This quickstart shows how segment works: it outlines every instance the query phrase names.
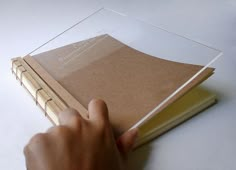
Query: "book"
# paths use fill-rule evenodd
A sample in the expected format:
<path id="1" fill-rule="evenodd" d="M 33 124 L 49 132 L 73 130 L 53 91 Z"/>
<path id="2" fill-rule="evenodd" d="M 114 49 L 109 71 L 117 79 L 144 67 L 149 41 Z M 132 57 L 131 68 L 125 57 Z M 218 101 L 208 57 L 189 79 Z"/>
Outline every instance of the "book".
<path id="1" fill-rule="evenodd" d="M 34 55 L 29 55 L 12 59 L 12 71 L 20 82 L 28 91 L 36 102 L 43 110 L 45 114 L 53 124 L 59 125 L 57 114 L 61 111 L 69 107 L 75 108 L 80 113 L 82 117 L 86 118 L 88 114 L 87 105 L 92 98 L 101 98 L 107 103 L 109 111 L 110 120 L 116 137 L 133 127 L 139 122 L 146 119 L 139 124 L 140 134 L 136 144 L 136 147 L 160 135 L 191 117 L 197 113 L 215 103 L 216 99 L 215 95 L 197 86 L 214 73 L 214 68 L 206 68 L 200 74 L 196 75 L 204 66 L 190 64 L 167 60 L 146 54 L 119 41 L 108 34 L 105 34 L 67 45 Z M 195 75 L 194 79 L 180 90 L 176 94 L 160 107 L 156 110 L 154 114 L 145 118 L 153 109 Z"/>

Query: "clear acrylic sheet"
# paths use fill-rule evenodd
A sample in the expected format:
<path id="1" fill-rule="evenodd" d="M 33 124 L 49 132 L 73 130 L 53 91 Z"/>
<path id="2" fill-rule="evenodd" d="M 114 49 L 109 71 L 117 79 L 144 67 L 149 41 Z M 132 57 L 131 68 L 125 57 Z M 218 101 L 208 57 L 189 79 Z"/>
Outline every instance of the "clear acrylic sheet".
<path id="1" fill-rule="evenodd" d="M 218 50 L 181 36 L 158 27 L 130 17 L 109 9 L 101 8 L 83 20 L 77 23 L 42 45 L 31 52 L 27 54 L 37 58 L 37 54 L 74 43 L 72 48 L 64 54 L 58 54 L 58 62 L 60 63 L 61 71 L 66 71 L 64 69 L 68 63 L 73 63 L 75 55 L 88 53 L 94 47 L 99 47 L 104 40 L 106 40 L 106 34 L 111 36 L 128 46 L 147 54 L 159 57 L 163 59 L 180 62 L 205 66 L 200 70 L 199 70 L 189 79 L 175 90 L 163 100 L 156 105 L 149 113 L 135 124 L 132 128 L 137 127 L 146 121 L 151 117 L 164 105 L 186 86 L 196 77 L 200 74 L 218 58 L 222 55 L 222 52 Z M 91 39 L 91 41 L 78 45 L 75 43 L 94 37 L 104 35 L 100 39 L 96 40 Z M 91 60 L 81 61 L 80 66 L 83 67 L 90 64 Z M 110 53 L 123 46 L 113 46 L 111 45 L 111 49 L 106 53 Z M 101 51 L 98 50 L 97 54 L 93 54 L 96 58 Z"/>

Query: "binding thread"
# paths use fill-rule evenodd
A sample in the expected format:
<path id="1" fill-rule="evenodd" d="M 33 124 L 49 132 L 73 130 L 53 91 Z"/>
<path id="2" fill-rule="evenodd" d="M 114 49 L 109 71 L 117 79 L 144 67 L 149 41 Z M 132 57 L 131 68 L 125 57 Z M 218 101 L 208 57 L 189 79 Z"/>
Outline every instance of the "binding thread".
<path id="1" fill-rule="evenodd" d="M 45 116 L 47 116 L 47 106 L 48 102 L 52 101 L 51 97 L 50 99 L 48 99 L 45 103 Z"/>
<path id="2" fill-rule="evenodd" d="M 18 65 L 16 68 L 16 79 L 18 79 L 18 71 L 21 66 L 22 68 L 22 65 Z"/>
<path id="3" fill-rule="evenodd" d="M 17 59 L 14 60 L 12 60 L 12 64 L 11 71 L 12 69 L 12 74 L 14 74 L 14 69 L 13 71 L 14 63 L 18 61 Z"/>
<path id="4" fill-rule="evenodd" d="M 43 89 L 41 86 L 39 89 L 37 89 L 35 93 L 35 97 L 36 105 L 38 105 L 38 94 L 40 90 L 44 90 Z"/>
<path id="5" fill-rule="evenodd" d="M 27 70 L 25 70 L 21 72 L 20 77 L 20 81 L 21 87 L 23 84 L 22 80 L 23 76 L 23 73 L 27 72 Z"/>
<path id="6" fill-rule="evenodd" d="M 26 71 L 27 73 L 27 69 L 25 69 L 25 67 L 20 62 L 16 64 L 16 62 L 19 62 L 17 61 L 19 60 L 16 59 L 12 60 L 12 66 L 11 71 L 12 69 L 12 74 L 16 73 L 15 74 L 16 76 L 17 77 L 15 78 L 20 80 L 20 84 L 23 85 L 23 75 Z M 39 92 L 44 89 L 41 87 L 39 87 L 35 92 L 35 101 L 37 106 L 39 102 L 38 99 L 39 101 Z M 45 116 L 48 116 L 47 112 L 48 104 L 50 101 L 54 101 L 53 100 L 49 95 L 49 99 L 46 100 L 44 104 L 44 110 Z M 23 67 L 24 70 L 20 72 L 20 74 L 18 77 L 19 68 L 22 67 Z"/>

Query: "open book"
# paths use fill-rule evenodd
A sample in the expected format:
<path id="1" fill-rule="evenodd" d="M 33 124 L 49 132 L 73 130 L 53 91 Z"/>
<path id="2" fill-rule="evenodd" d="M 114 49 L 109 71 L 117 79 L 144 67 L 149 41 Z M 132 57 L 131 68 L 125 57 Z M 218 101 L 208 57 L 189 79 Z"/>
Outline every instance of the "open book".
<path id="1" fill-rule="evenodd" d="M 28 55 L 22 58 L 16 58 L 12 60 L 12 70 L 23 86 L 28 90 L 40 107 L 44 110 L 45 114 L 54 124 L 58 124 L 58 120 L 57 116 L 59 112 L 68 107 L 76 108 L 83 117 L 87 117 L 87 105 L 92 98 L 101 98 L 107 103 L 109 111 L 110 120 L 117 137 L 131 128 L 183 84 L 196 74 L 203 66 L 170 61 L 146 54 L 130 47 L 126 45 L 107 34 L 85 40 L 64 46 L 35 55 Z M 140 129 L 140 134 L 136 144 L 138 146 L 146 142 L 163 133 L 214 103 L 216 96 L 197 86 L 213 74 L 214 68 L 208 68 L 203 71 L 169 100 L 157 110 L 155 114 L 149 117 L 139 125 Z"/>

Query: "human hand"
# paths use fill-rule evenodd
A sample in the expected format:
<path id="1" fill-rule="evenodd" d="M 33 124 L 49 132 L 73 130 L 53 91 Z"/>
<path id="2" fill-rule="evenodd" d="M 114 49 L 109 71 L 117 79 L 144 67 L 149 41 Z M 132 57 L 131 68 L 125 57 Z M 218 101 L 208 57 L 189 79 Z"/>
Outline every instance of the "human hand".
<path id="1" fill-rule="evenodd" d="M 82 118 L 76 110 L 69 109 L 59 114 L 59 119 L 60 125 L 51 128 L 45 133 L 35 135 L 26 146 L 24 150 L 26 161 L 27 170 L 125 170 L 125 160 L 128 152 L 132 150 L 133 145 L 137 136 L 137 129 L 132 130 L 125 133 L 117 140 L 115 140 L 110 123 L 109 124 L 108 110 L 106 104 L 101 100 L 94 99 L 88 105 L 89 118 L 87 119 Z"/>

